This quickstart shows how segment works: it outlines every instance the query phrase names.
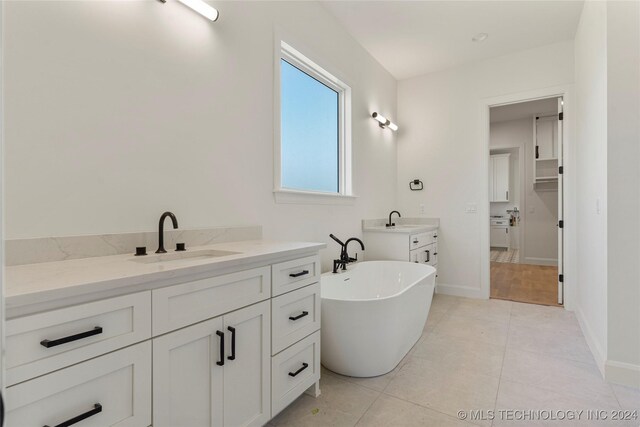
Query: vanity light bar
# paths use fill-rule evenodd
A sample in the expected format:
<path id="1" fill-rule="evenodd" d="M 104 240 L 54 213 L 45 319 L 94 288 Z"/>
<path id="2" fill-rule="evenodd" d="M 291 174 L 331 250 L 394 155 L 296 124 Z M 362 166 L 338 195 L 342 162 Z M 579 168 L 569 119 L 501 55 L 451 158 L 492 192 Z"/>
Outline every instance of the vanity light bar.
<path id="1" fill-rule="evenodd" d="M 216 21 L 219 16 L 218 10 L 214 8 L 202 0 L 179 0 L 180 2 L 194 10 L 212 21 Z"/>
<path id="2" fill-rule="evenodd" d="M 379 126 L 382 128 L 388 127 L 390 129 L 394 131 L 398 131 L 398 126 L 392 122 L 388 119 L 376 112 L 373 112 L 372 116 L 375 120 L 379 122 Z"/>
<path id="3" fill-rule="evenodd" d="M 193 10 L 199 13 L 212 21 L 216 21 L 219 16 L 219 11 L 202 0 L 179 0 L 179 1 Z M 166 0 L 158 0 L 163 3 L 166 3 Z"/>

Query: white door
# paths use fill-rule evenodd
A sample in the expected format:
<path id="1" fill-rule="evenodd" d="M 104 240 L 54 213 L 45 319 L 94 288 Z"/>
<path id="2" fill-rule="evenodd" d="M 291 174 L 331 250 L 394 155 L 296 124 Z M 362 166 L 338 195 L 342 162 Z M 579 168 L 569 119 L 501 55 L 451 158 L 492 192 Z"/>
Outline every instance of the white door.
<path id="1" fill-rule="evenodd" d="M 558 255 L 558 303 L 563 304 L 564 295 L 563 280 L 563 232 L 564 228 L 563 217 L 563 172 L 563 148 L 563 98 L 558 98 L 558 108 L 559 114 L 557 120 L 557 149 L 558 165 L 559 169 L 558 174 Z"/>
<path id="2" fill-rule="evenodd" d="M 271 347 L 270 338 L 270 301 L 265 301 L 223 316 L 226 341 L 226 358 L 224 368 L 224 426 L 262 426 L 269 421 L 271 412 L 270 397 L 270 351 Z"/>
<path id="3" fill-rule="evenodd" d="M 223 374 L 226 361 L 224 348 L 226 335 L 224 331 L 222 316 L 153 339 L 153 427 L 173 427 L 177 426 L 204 427 L 223 426 Z"/>

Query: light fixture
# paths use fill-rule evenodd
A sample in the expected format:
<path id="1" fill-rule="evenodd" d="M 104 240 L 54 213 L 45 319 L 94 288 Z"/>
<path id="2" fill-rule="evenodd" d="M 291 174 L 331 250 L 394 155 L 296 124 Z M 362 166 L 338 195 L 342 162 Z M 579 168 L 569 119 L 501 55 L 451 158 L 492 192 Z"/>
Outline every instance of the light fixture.
<path id="1" fill-rule="evenodd" d="M 212 21 L 216 21 L 219 16 L 219 11 L 202 0 L 178 0 L 182 3 Z M 159 0 L 161 2 L 166 4 L 166 0 Z"/>
<path id="2" fill-rule="evenodd" d="M 375 120 L 379 122 L 379 126 L 382 128 L 388 127 L 390 129 L 394 131 L 398 131 L 398 126 L 392 122 L 388 119 L 376 112 L 373 112 L 372 116 Z"/>
<path id="3" fill-rule="evenodd" d="M 486 40 L 488 38 L 489 34 L 487 33 L 477 33 L 472 39 L 473 42 L 482 42 Z"/>

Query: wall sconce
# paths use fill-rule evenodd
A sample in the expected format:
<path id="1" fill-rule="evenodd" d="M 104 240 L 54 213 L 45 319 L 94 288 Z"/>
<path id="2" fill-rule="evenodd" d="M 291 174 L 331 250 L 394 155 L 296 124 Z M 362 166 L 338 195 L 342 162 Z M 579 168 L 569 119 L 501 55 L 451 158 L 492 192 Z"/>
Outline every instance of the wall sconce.
<path id="1" fill-rule="evenodd" d="M 392 122 L 388 119 L 376 112 L 373 112 L 372 117 L 373 118 L 379 122 L 379 126 L 384 129 L 386 127 L 394 131 L 398 131 L 398 126 Z"/>
<path id="2" fill-rule="evenodd" d="M 202 0 L 178 0 L 182 3 L 212 21 L 216 21 L 219 16 L 218 10 L 214 8 Z M 163 3 L 166 3 L 166 0 L 158 0 Z"/>

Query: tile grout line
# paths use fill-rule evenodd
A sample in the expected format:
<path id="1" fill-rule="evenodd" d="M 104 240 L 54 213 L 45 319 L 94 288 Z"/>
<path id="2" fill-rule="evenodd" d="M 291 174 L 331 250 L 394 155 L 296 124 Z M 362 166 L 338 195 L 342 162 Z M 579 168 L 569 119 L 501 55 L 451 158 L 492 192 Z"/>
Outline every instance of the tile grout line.
<path id="1" fill-rule="evenodd" d="M 511 303 L 510 306 L 508 322 L 507 327 L 507 334 L 503 353 L 503 357 L 498 382 L 494 404 L 494 418 L 491 422 L 491 426 L 493 427 L 495 420 L 495 413 L 497 409 L 497 404 L 500 388 L 502 381 L 502 376 L 505 362 L 509 339 L 509 334 L 511 327 L 511 321 L 512 315 L 513 303 Z"/>

